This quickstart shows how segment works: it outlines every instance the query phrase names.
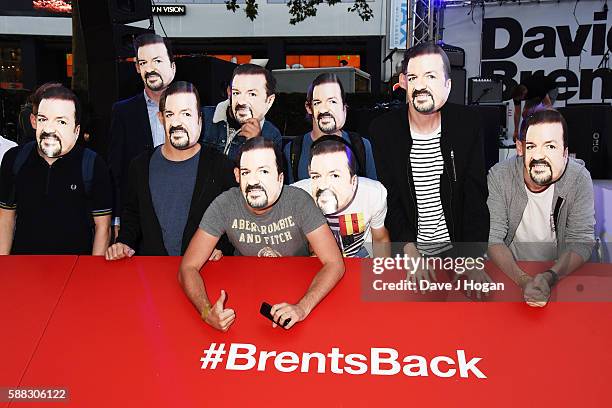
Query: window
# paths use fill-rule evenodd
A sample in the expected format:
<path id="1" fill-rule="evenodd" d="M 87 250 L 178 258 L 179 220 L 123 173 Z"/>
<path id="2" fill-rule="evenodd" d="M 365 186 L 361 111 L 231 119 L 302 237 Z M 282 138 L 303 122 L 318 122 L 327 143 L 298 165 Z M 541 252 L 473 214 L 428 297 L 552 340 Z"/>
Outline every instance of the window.
<path id="1" fill-rule="evenodd" d="M 360 55 L 286 55 L 286 64 L 287 68 L 313 68 L 332 67 L 351 66 L 356 68 L 360 68 Z"/>
<path id="2" fill-rule="evenodd" d="M 21 49 L 16 47 L 4 46 L 0 44 L 0 88 L 9 89 L 19 89 L 23 88 L 22 78 L 21 55 Z"/>
<path id="3" fill-rule="evenodd" d="M 223 60 L 230 62 L 233 62 L 239 64 L 243 64 L 248 63 L 251 61 L 252 57 L 251 55 L 240 55 L 224 54 L 222 54 L 217 55 L 210 55 L 210 56 Z"/>

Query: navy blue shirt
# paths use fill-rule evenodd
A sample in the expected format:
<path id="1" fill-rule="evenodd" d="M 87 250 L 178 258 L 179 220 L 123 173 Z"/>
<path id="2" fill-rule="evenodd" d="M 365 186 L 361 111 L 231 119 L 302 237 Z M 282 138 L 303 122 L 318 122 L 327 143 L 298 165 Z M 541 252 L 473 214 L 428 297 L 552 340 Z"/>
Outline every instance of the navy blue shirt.
<path id="1" fill-rule="evenodd" d="M 187 222 L 195 184 L 201 150 L 191 158 L 183 161 L 172 161 L 165 158 L 161 152 L 161 146 L 153 152 L 149 165 L 149 184 L 153 206 L 161 228 L 165 248 L 170 256 L 177 256 L 181 255 L 183 233 Z"/>

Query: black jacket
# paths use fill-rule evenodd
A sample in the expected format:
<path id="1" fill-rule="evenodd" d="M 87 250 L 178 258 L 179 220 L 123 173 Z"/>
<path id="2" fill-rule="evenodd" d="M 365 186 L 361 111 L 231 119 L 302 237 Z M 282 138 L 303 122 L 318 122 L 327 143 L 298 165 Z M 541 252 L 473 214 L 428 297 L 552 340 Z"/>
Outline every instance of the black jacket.
<path id="1" fill-rule="evenodd" d="M 127 195 L 128 181 L 128 170 L 131 161 L 141 153 L 149 149 L 153 149 L 153 139 L 144 93 L 140 93 L 130 98 L 116 102 L 113 106 L 111 120 L 110 139 L 108 155 L 108 162 L 115 186 L 115 197 L 114 216 L 120 216 L 122 209 L 122 195 Z"/>
<path id="2" fill-rule="evenodd" d="M 452 242 L 487 242 L 489 233 L 489 211 L 486 203 L 488 194 L 484 157 L 483 136 L 479 115 L 476 111 L 464 106 L 446 103 L 441 110 L 441 149 L 444 161 L 444 169 L 441 177 L 440 190 L 442 205 L 449 234 Z M 408 119 L 407 104 L 400 108 L 378 117 L 370 125 L 370 133 L 379 181 L 384 184 L 388 192 L 388 210 L 385 223 L 392 242 L 416 242 L 418 221 L 416 197 L 409 157 L 412 145 L 412 141 Z"/>
<path id="3" fill-rule="evenodd" d="M 149 186 L 149 164 L 154 149 L 150 149 L 135 158 L 130 165 L 128 179 L 128 190 L 123 211 L 121 215 L 121 226 L 117 241 L 125 244 L 136 250 L 137 255 L 168 255 L 163 242 L 163 237 L 160 224 L 154 209 Z M 223 155 L 211 149 L 202 147 L 199 153 L 200 155 L 196 180 L 187 222 L 183 233 L 181 255 L 184 253 L 192 237 L 195 233 L 205 211 L 213 200 L 221 193 L 228 189 L 237 185 L 234 175 L 232 162 Z M 234 252 L 226 239 L 222 239 L 217 246 L 225 255 L 230 255 Z"/>

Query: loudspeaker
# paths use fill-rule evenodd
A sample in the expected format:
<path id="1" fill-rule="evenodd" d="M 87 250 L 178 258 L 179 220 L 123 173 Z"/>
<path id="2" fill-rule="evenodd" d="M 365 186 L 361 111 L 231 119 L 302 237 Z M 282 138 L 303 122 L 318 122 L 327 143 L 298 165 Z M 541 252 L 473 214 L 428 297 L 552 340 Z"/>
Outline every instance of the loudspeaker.
<path id="1" fill-rule="evenodd" d="M 464 105 L 466 104 L 465 100 L 466 88 L 466 70 L 462 68 L 452 68 L 450 77 L 451 79 L 451 90 L 448 98 L 448 102 Z"/>
<path id="2" fill-rule="evenodd" d="M 506 127 L 507 108 L 505 104 L 499 105 L 473 105 L 472 108 L 477 110 L 480 114 L 482 127 L 484 136 L 484 147 L 485 163 L 487 171 L 495 164 L 499 161 L 499 140 Z"/>
<path id="3" fill-rule="evenodd" d="M 587 104 L 583 105 L 570 105 L 558 109 L 565 119 L 568 127 L 568 146 L 570 154 L 575 154 L 576 158 L 583 160 L 593 179 L 612 179 L 612 107 L 608 104 Z"/>
<path id="4" fill-rule="evenodd" d="M 465 64 L 465 52 L 462 48 L 454 46 L 447 44 L 441 44 L 441 48 L 444 50 L 448 57 L 451 67 L 464 68 Z"/>
<path id="5" fill-rule="evenodd" d="M 489 103 L 501 103 L 503 99 L 502 98 L 503 85 L 500 79 L 494 78 L 473 77 L 468 80 L 468 104 Z"/>
<path id="6" fill-rule="evenodd" d="M 117 24 L 110 24 L 112 25 L 95 27 L 84 30 L 84 39 L 88 63 L 96 63 L 126 58 L 131 57 L 135 57 L 135 52 L 133 46 L 133 39 L 138 36 L 145 33 L 155 33 L 155 31 L 141 28 Z"/>
<path id="7" fill-rule="evenodd" d="M 152 18 L 152 9 L 150 0 L 88 0 L 79 2 L 79 11 L 83 29 L 86 30 L 91 28 L 113 24 L 127 24 Z"/>

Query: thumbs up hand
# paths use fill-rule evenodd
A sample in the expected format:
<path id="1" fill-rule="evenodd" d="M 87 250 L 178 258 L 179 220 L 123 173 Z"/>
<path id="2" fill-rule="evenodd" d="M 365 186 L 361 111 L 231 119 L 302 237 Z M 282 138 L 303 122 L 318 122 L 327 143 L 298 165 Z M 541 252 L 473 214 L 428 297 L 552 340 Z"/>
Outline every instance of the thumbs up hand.
<path id="1" fill-rule="evenodd" d="M 226 332 L 233 323 L 235 319 L 235 311 L 232 309 L 225 309 L 224 306 L 227 296 L 225 291 L 221 289 L 221 294 L 217 301 L 210 307 L 210 310 L 207 314 L 203 313 L 204 321 L 211 326 L 216 329 L 221 331 Z"/>

